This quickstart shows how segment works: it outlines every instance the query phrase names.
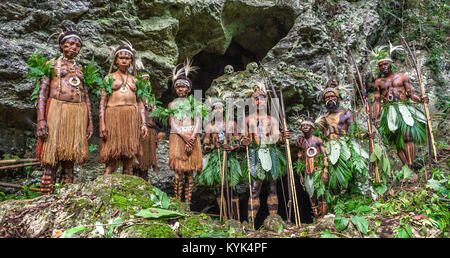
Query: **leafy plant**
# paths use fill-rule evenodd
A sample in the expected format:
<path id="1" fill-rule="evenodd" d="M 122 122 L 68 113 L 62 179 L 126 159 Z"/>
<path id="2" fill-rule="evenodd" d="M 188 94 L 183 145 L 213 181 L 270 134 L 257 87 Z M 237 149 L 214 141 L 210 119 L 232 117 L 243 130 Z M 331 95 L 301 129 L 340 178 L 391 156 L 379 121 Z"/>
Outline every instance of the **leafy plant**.
<path id="1" fill-rule="evenodd" d="M 187 117 L 193 119 L 197 117 L 205 118 L 208 113 L 204 106 L 202 102 L 195 100 L 193 95 L 189 95 L 189 96 L 183 99 L 179 99 L 172 105 L 170 109 L 165 108 L 161 106 L 156 106 L 150 115 L 150 117 L 155 117 L 159 119 L 163 124 L 167 125 L 169 117 L 172 116 L 179 120 L 183 120 Z"/>
<path id="2" fill-rule="evenodd" d="M 363 216 L 355 215 L 356 216 L 351 216 L 351 221 L 357 228 L 361 233 L 366 234 L 368 233 L 369 223 Z"/>
<path id="3" fill-rule="evenodd" d="M 32 55 L 27 61 L 28 69 L 28 73 L 24 77 L 28 79 L 31 79 L 35 81 L 35 87 L 30 97 L 31 100 L 35 102 L 35 106 L 37 104 L 37 100 L 40 88 L 40 80 L 43 78 L 50 78 L 52 75 L 52 70 L 54 62 L 54 58 L 48 61 L 46 57 L 37 50 L 35 50 Z"/>
<path id="4" fill-rule="evenodd" d="M 90 144 L 88 147 L 88 151 L 91 152 L 92 152 L 98 149 L 98 145 L 94 144 Z"/>

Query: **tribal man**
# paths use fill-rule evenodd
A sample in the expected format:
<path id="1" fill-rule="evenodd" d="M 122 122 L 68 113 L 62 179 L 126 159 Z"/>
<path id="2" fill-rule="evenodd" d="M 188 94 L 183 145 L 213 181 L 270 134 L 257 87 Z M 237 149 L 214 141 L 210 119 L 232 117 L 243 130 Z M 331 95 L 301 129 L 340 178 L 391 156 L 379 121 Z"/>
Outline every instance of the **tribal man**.
<path id="1" fill-rule="evenodd" d="M 221 200 L 225 200 L 222 203 L 222 208 L 226 217 L 227 214 L 240 221 L 239 214 L 239 199 L 235 187 L 237 183 L 241 180 L 242 174 L 239 163 L 236 156 L 236 151 L 240 145 L 240 138 L 238 134 L 236 123 L 232 119 L 224 121 L 224 105 L 222 101 L 218 99 L 214 99 L 211 105 L 213 110 L 214 120 L 208 123 L 205 128 L 205 133 L 203 141 L 203 149 L 207 154 L 203 158 L 206 164 L 203 169 L 201 175 L 196 178 L 200 185 L 216 186 L 218 195 L 217 202 L 221 208 Z M 225 199 L 231 199 L 231 204 L 227 207 Z M 228 198 L 223 198 L 222 193 L 232 195 Z M 226 173 L 228 177 L 223 179 L 222 173 Z M 222 184 L 231 186 L 223 189 Z M 225 154 L 226 164 L 224 164 L 223 157 Z M 224 183 L 225 179 L 229 183 Z M 230 193 L 230 188 L 232 189 Z M 223 151 L 227 152 L 226 154 Z"/>
<path id="2" fill-rule="evenodd" d="M 72 183 L 74 177 L 73 172 L 74 164 L 78 165 L 84 163 L 87 158 L 88 152 L 88 141 L 91 137 L 93 132 L 93 128 L 90 103 L 88 95 L 87 88 L 83 86 L 83 74 L 81 68 L 75 63 L 74 59 L 78 54 L 82 46 L 82 40 L 78 33 L 74 31 L 68 31 L 59 35 L 58 39 L 60 50 L 63 54 L 53 63 L 53 72 L 51 78 L 41 78 L 40 85 L 39 95 L 37 103 L 37 134 L 38 138 L 37 157 L 40 163 L 44 168 L 40 186 L 42 195 L 49 194 L 53 192 L 56 181 L 56 173 L 59 166 L 63 167 L 61 176 L 63 183 Z"/>
<path id="3" fill-rule="evenodd" d="M 300 119 L 301 127 L 301 131 L 303 132 L 303 136 L 299 136 L 296 141 L 296 145 L 299 147 L 298 158 L 302 165 L 302 171 L 298 171 L 300 176 L 300 181 L 302 185 L 304 185 L 309 196 L 314 216 L 317 220 L 321 217 L 325 216 L 327 212 L 327 205 L 325 199 L 325 186 L 328 181 L 328 159 L 326 151 L 323 144 L 323 140 L 313 135 L 313 131 L 315 126 L 313 119 L 307 117 Z M 305 176 L 303 177 L 302 172 L 305 171 Z"/>
<path id="4" fill-rule="evenodd" d="M 383 77 L 376 79 L 374 86 L 374 97 L 373 114 L 375 126 L 379 127 L 379 131 L 383 136 L 386 142 L 393 144 L 402 163 L 412 169 L 415 153 L 415 144 L 420 144 L 425 142 L 426 138 L 426 119 L 422 111 L 414 107 L 409 100 L 421 103 L 428 103 L 428 96 L 419 96 L 414 90 L 407 75 L 400 73 L 394 73 L 392 70 L 392 60 L 389 56 L 385 56 L 384 58 L 378 61 L 378 67 Z M 417 179 L 417 174 L 413 171 L 413 176 L 409 182 L 415 182 Z M 383 102 L 383 108 L 381 108 L 381 99 Z"/>
<path id="5" fill-rule="evenodd" d="M 142 150 L 139 149 L 140 137 L 147 137 L 148 132 L 143 101 L 136 96 L 136 83 L 135 52 L 129 43 L 124 44 L 113 51 L 113 59 L 107 76 L 112 76 L 113 80 L 111 94 L 107 94 L 107 90 L 102 89 L 99 114 L 99 128 L 101 140 L 100 157 L 101 162 L 106 164 L 104 175 L 115 173 L 114 172 L 121 161 L 123 168 L 123 174 L 132 175 L 133 171 L 132 167 L 134 159 L 142 155 Z M 111 74 L 114 62 L 119 69 Z M 130 74 L 129 69 L 133 63 L 133 74 Z"/>
<path id="6" fill-rule="evenodd" d="M 133 170 L 135 175 L 140 177 L 147 181 L 149 180 L 148 174 L 148 170 L 151 166 L 154 172 L 158 171 L 156 152 L 158 141 L 156 130 L 156 124 L 153 118 L 149 116 L 153 109 L 153 104 L 147 103 L 144 99 L 145 115 L 146 121 L 146 125 L 148 129 L 148 137 L 141 137 L 140 142 L 140 148 L 142 151 L 142 155 L 139 156 L 136 163 L 134 163 Z M 143 80 L 150 80 L 150 76 L 148 71 L 142 68 L 137 70 L 137 74 L 141 76 Z"/>
<path id="7" fill-rule="evenodd" d="M 194 171 L 200 174 L 202 170 L 202 153 L 200 137 L 201 123 L 201 114 L 197 113 L 196 105 L 192 95 L 187 97 L 188 93 L 192 90 L 192 82 L 189 77 L 198 67 L 192 66 L 192 61 L 186 60 L 184 66 L 177 71 L 177 65 L 173 70 L 173 75 L 172 80 L 174 88 L 178 98 L 168 104 L 168 108 L 174 112 L 169 118 L 169 123 L 171 128 L 169 139 L 169 168 L 175 172 L 174 177 L 174 187 L 175 197 L 181 201 L 182 199 L 184 178 L 188 179 L 184 188 L 185 203 L 190 203 L 194 184 Z M 190 210 L 190 204 L 186 207 Z"/>
<path id="8" fill-rule="evenodd" d="M 361 191 L 357 184 L 366 184 L 368 179 L 368 162 L 364 159 L 368 159 L 368 153 L 362 149 L 358 143 L 354 140 L 354 136 L 359 137 L 356 133 L 356 123 L 354 122 L 352 113 L 339 107 L 340 96 L 338 87 L 338 83 L 334 80 L 329 80 L 325 89 L 323 90 L 322 95 L 327 111 L 318 118 L 315 122 L 318 128 L 322 130 L 323 135 L 326 140 L 324 144 L 327 150 L 328 158 L 330 162 L 329 167 L 329 178 L 328 185 L 331 190 L 335 192 L 339 189 L 347 189 L 350 181 L 353 177 L 355 183 L 354 187 L 357 187 Z"/>
<path id="9" fill-rule="evenodd" d="M 282 176 L 286 171 L 286 160 L 283 153 L 277 148 L 276 144 L 280 143 L 289 138 L 289 131 L 284 131 L 280 133 L 279 127 L 280 123 L 276 118 L 267 113 L 267 94 L 263 90 L 263 85 L 255 85 L 253 88 L 252 101 L 256 110 L 247 116 L 245 122 L 247 131 L 242 133 L 241 145 L 249 146 L 249 161 L 250 165 L 249 170 L 253 181 L 251 186 L 252 194 L 248 201 L 248 220 L 253 222 L 260 208 L 260 194 L 262 185 L 264 180 L 268 180 L 270 189 L 267 203 L 269 214 L 278 214 L 278 202 L 276 180 Z"/>

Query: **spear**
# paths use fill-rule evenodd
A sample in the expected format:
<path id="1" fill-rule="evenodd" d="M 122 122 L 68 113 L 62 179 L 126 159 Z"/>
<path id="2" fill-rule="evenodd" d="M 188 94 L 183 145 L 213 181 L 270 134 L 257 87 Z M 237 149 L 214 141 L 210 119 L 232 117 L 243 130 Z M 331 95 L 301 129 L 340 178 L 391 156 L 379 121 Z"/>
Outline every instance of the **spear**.
<path id="1" fill-rule="evenodd" d="M 37 159 L 35 158 L 29 158 L 27 159 L 20 159 L 4 160 L 0 160 L 0 164 L 4 164 L 17 163 L 22 162 L 37 161 Z"/>
<path id="2" fill-rule="evenodd" d="M 347 46 L 347 51 L 355 68 L 357 74 L 361 89 L 362 100 L 365 108 L 365 112 L 367 115 L 367 121 L 368 131 L 369 135 L 372 135 L 373 130 L 372 125 L 372 120 L 367 98 L 366 86 L 363 80 L 357 65 L 350 49 Z M 377 163 L 376 160 L 373 164 L 373 169 L 375 173 L 375 182 L 379 183 L 380 179 L 378 171 Z M 369 148 L 369 151 L 371 155 L 374 150 L 374 141 L 372 137 L 369 137 L 370 150 Z M 357 84 L 356 87 L 358 87 Z"/>
<path id="3" fill-rule="evenodd" d="M 424 102 L 423 104 L 427 120 L 427 130 L 429 139 L 428 143 L 429 155 L 431 155 L 431 149 L 433 149 L 434 157 L 434 159 L 437 163 L 437 153 L 435 145 L 434 136 L 432 130 L 431 119 L 429 111 L 428 105 L 429 104 Z M 417 62 L 415 55 L 411 50 L 402 34 L 401 36 L 402 40 L 413 63 L 415 68 L 421 90 L 422 97 L 425 96 L 425 90 L 422 79 L 420 67 Z M 431 159 L 429 159 L 429 165 L 431 168 Z"/>
<path id="4" fill-rule="evenodd" d="M 288 167 L 288 184 L 289 182 L 288 188 L 289 188 L 288 192 L 290 193 L 289 198 L 289 207 L 291 210 L 291 202 L 293 201 L 294 214 L 296 225 L 297 226 L 301 225 L 297 199 L 296 190 L 294 179 L 292 163 L 290 148 L 289 139 L 285 139 L 285 145 Z M 281 109 L 282 110 L 278 109 L 279 116 L 282 121 L 281 126 L 283 131 L 287 130 L 287 125 L 285 116 L 284 111 L 284 106 L 283 99 L 281 99 Z M 267 78 L 272 90 L 273 96 L 278 100 L 278 96 L 274 86 L 269 76 L 265 70 L 262 64 L 260 63 L 263 72 Z M 280 89 L 280 91 L 282 97 L 282 92 Z M 287 217 L 290 218 L 290 216 Z"/>
<path id="5" fill-rule="evenodd" d="M 41 164 L 38 162 L 34 162 L 30 163 L 17 164 L 13 165 L 5 166 L 0 167 L 0 170 L 7 169 L 16 168 L 20 167 L 31 166 Z"/>
<path id="6" fill-rule="evenodd" d="M 5 187 L 16 188 L 20 189 L 24 189 L 26 187 L 24 186 L 19 185 L 15 184 L 12 184 L 8 183 L 0 182 L 0 186 Z M 29 187 L 28 190 L 35 191 L 41 192 L 39 191 L 42 191 L 38 188 L 35 188 Z"/>

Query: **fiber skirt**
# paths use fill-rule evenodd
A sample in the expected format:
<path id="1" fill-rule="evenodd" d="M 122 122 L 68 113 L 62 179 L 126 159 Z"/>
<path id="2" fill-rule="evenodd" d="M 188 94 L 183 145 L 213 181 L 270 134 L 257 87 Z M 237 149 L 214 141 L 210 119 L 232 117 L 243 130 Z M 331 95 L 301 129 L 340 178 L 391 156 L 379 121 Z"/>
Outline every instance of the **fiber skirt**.
<path id="1" fill-rule="evenodd" d="M 108 107 L 105 111 L 105 124 L 107 132 L 107 136 L 106 139 L 102 140 L 100 148 L 100 160 L 102 163 L 106 163 L 112 160 L 123 158 L 133 159 L 141 156 L 142 152 L 139 148 L 140 142 L 140 118 L 137 106 L 135 105 L 129 105 L 125 106 Z"/>
<path id="2" fill-rule="evenodd" d="M 85 103 L 73 103 L 50 98 L 47 103 L 47 123 L 49 131 L 48 137 L 45 141 L 41 141 L 38 144 L 38 150 L 37 155 L 41 165 L 45 165 L 56 166 L 59 161 L 71 161 L 78 165 L 83 163 L 86 161 L 88 154 L 88 144 L 86 132 L 87 131 L 88 119 L 87 108 Z"/>
<path id="3" fill-rule="evenodd" d="M 197 173 L 201 173 L 203 164 L 200 137 L 197 135 L 193 148 L 192 152 L 189 154 L 186 153 L 185 148 L 185 143 L 183 139 L 177 134 L 171 133 L 169 137 L 169 166 L 171 170 L 184 172 L 193 171 L 197 171 Z"/>

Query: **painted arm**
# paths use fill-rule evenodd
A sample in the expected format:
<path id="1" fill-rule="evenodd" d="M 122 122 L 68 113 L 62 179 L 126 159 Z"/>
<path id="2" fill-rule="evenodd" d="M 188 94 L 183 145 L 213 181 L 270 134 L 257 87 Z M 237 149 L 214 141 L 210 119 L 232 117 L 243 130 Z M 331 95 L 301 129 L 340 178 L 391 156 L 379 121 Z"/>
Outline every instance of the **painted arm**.
<path id="1" fill-rule="evenodd" d="M 380 111 L 381 105 L 380 101 L 381 95 L 379 84 L 377 79 L 374 85 L 374 96 L 373 113 L 373 117 L 375 126 L 379 125 L 378 124 L 378 119 Z"/>
<path id="2" fill-rule="evenodd" d="M 40 88 L 37 103 L 37 131 L 36 133 L 38 137 L 44 140 L 48 137 L 48 128 L 47 123 L 45 119 L 45 115 L 46 105 L 49 93 L 50 82 L 50 78 L 42 78 L 40 81 Z"/>
<path id="3" fill-rule="evenodd" d="M 106 91 L 102 90 L 101 93 L 101 97 L 99 105 L 99 125 L 100 137 L 104 139 L 106 138 L 108 133 L 106 129 L 105 120 L 105 111 L 107 103 L 107 95 Z"/>
<path id="4" fill-rule="evenodd" d="M 143 101 L 140 99 L 138 99 L 137 104 L 138 104 L 138 108 L 142 123 L 141 126 L 141 135 L 144 139 L 145 138 L 148 136 L 148 129 L 146 121 L 146 116 L 145 107 Z"/>
<path id="5" fill-rule="evenodd" d="M 410 80 L 408 76 L 404 76 L 404 83 L 403 83 L 407 94 L 413 101 L 422 103 L 424 102 L 428 102 L 428 97 L 422 97 L 415 92 L 410 82 Z"/>
<path id="6" fill-rule="evenodd" d="M 84 95 L 84 99 L 87 107 L 88 115 L 88 122 L 87 135 L 88 141 L 92 136 L 93 132 L 93 128 L 92 113 L 91 105 L 88 93 L 88 91 L 85 87 L 83 91 Z"/>

